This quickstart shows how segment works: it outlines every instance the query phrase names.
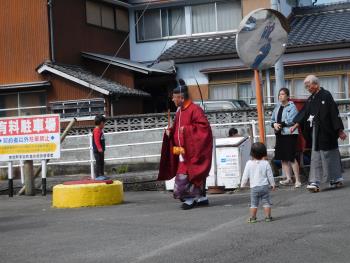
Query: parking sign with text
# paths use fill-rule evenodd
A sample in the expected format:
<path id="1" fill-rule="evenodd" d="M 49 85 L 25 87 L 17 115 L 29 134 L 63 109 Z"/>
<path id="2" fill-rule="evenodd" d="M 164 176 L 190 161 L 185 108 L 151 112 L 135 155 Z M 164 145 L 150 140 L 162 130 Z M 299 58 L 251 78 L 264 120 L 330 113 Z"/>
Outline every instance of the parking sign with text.
<path id="1" fill-rule="evenodd" d="M 30 160 L 39 159 L 45 159 L 60 158 L 60 120 L 59 115 L 38 115 L 36 116 L 15 117 L 3 118 L 0 119 L 0 161 Z"/>

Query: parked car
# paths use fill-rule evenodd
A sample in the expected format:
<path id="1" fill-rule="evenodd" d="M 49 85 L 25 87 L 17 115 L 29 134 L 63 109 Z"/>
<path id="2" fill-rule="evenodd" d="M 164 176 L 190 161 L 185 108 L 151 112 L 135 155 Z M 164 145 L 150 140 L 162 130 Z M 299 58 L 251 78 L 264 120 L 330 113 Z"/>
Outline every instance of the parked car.
<path id="1" fill-rule="evenodd" d="M 208 111 L 222 110 L 226 110 L 241 109 L 250 108 L 250 107 L 245 101 L 241 100 L 238 100 L 233 99 L 229 100 L 206 100 L 202 102 L 203 101 L 198 100 L 194 101 L 194 103 L 201 106 L 203 110 Z"/>

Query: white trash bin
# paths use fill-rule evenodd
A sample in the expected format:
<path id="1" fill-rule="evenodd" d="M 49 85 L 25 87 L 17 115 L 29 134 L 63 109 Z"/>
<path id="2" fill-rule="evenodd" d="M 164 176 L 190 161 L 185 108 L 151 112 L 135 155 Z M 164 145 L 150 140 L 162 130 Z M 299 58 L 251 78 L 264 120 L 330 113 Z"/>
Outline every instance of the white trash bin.
<path id="1" fill-rule="evenodd" d="M 206 181 L 206 186 L 215 186 L 215 169 L 217 172 L 217 186 L 225 186 L 226 189 L 231 189 L 239 187 L 245 166 L 246 163 L 250 158 L 251 140 L 247 137 L 230 137 L 228 138 L 217 138 L 215 141 L 216 157 L 216 165 L 214 158 L 215 158 L 215 154 L 213 154 L 212 166 Z M 173 190 L 174 186 L 174 179 L 165 182 L 166 190 Z"/>
<path id="2" fill-rule="evenodd" d="M 217 186 L 223 186 L 227 189 L 239 188 L 241 180 L 246 163 L 250 158 L 251 140 L 247 137 L 230 137 L 228 138 L 220 138 L 216 139 L 216 163 L 213 162 L 212 168 L 207 179 L 207 186 L 215 186 L 215 171 L 216 169 L 217 181 Z"/>

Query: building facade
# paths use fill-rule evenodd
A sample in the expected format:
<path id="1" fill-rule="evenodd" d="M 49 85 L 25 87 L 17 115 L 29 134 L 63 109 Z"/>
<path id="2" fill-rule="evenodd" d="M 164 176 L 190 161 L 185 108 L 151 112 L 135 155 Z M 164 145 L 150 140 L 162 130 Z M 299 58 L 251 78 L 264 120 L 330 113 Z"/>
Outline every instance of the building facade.
<path id="1" fill-rule="evenodd" d="M 141 64 L 130 62 L 130 50 L 128 38 L 129 30 L 129 21 L 128 4 L 121 1 L 97 0 L 61 0 L 57 1 L 47 0 L 28 1 L 22 0 L 5 0 L 1 2 L 0 15 L 1 26 L 0 35 L 0 116 L 5 117 L 52 113 L 59 113 L 63 120 L 69 121 L 72 117 L 77 117 L 81 120 L 92 120 L 96 114 L 104 114 L 110 116 L 121 114 L 135 114 L 144 112 L 144 104 L 152 100 L 150 93 L 136 88 L 135 80 L 140 75 L 172 75 L 172 71 L 166 72 L 160 69 L 149 68 Z"/>
<path id="2" fill-rule="evenodd" d="M 253 81 L 253 72 L 244 66 L 237 54 L 235 44 L 235 38 L 238 25 L 242 18 L 251 11 L 257 8 L 271 8 L 271 1 L 176 1 L 156 2 L 148 8 L 140 23 L 130 33 L 131 58 L 138 61 L 147 62 L 155 60 L 175 60 L 178 78 L 183 78 L 191 87 L 192 93 L 195 98 L 199 98 L 198 83 L 205 99 L 242 99 L 251 104 L 255 104 L 255 89 Z M 313 1 L 279 1 L 279 9 L 289 20 L 291 28 L 287 50 L 282 58 L 285 70 L 286 87 L 290 89 L 292 98 L 306 98 L 307 94 L 304 88 L 303 79 L 308 74 L 316 74 L 320 76 L 321 84 L 332 92 L 337 100 L 349 98 L 349 51 L 350 33 L 349 1 L 343 3 L 313 6 Z M 262 72 L 265 103 L 273 103 L 277 101 L 277 92 L 275 85 L 274 68 Z M 130 23 L 135 22 L 145 6 L 144 1 L 132 1 L 134 5 L 130 12 Z"/>
<path id="3" fill-rule="evenodd" d="M 244 16 L 257 8 L 270 8 L 272 0 L 193 0 L 189 1 L 131 0 L 127 1 L 111 0 L 39 0 L 35 1 L 15 0 L 2 0 L 0 11 L 0 116 L 5 117 L 49 113 L 58 113 L 67 121 L 73 117 L 89 120 L 101 112 L 109 116 L 166 111 L 171 106 L 170 95 L 177 78 L 183 78 L 187 83 L 194 98 L 200 98 L 201 92 L 204 99 L 241 99 L 250 104 L 255 104 L 255 91 L 252 71 L 244 66 L 236 52 L 235 41 L 238 25 Z M 291 27 L 287 49 L 282 58 L 285 70 L 286 87 L 290 89 L 292 98 L 303 98 L 307 96 L 303 86 L 303 78 L 308 74 L 318 74 L 323 86 L 331 91 L 337 100 L 349 99 L 350 41 L 350 0 L 336 4 L 313 6 L 311 0 L 288 1 L 282 0 L 278 8 L 289 20 Z M 278 100 L 275 85 L 274 67 L 261 73 L 265 103 L 274 103 Z"/>
<path id="4" fill-rule="evenodd" d="M 15 1 L 6 0 L 1 2 L 0 15 L 0 23 L 1 27 L 0 34 L 0 114 L 1 117 L 25 115 L 32 113 L 39 114 L 46 112 L 46 91 L 50 85 L 46 79 L 35 71 L 36 67 L 44 61 L 50 59 L 50 46 L 48 22 L 47 1 L 41 0 L 33 2 L 29 1 L 13 0 Z"/>

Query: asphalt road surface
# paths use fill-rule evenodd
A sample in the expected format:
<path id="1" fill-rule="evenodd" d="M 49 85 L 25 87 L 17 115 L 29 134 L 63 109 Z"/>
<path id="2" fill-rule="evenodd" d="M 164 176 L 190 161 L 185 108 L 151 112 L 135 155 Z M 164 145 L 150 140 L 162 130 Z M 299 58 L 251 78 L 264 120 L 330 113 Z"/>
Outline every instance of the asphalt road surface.
<path id="1" fill-rule="evenodd" d="M 272 194 L 274 222 L 264 223 L 262 214 L 259 210 L 259 222 L 255 224 L 247 224 L 248 213 L 249 191 L 239 193 L 210 196 L 210 206 L 186 211 L 180 210 L 180 204 L 165 192 L 126 192 L 124 205 L 106 207 L 75 209 L 51 209 L 51 197 L 17 197 L 10 199 L 5 196 L 0 196 L 0 262 L 70 262 L 150 262 L 154 263 L 177 262 L 189 263 L 196 262 L 250 262 L 321 262 L 330 263 L 350 262 L 350 174 L 348 169 L 345 179 L 346 186 L 340 189 L 323 191 L 319 193 L 309 193 L 305 189 L 281 188 Z"/>

